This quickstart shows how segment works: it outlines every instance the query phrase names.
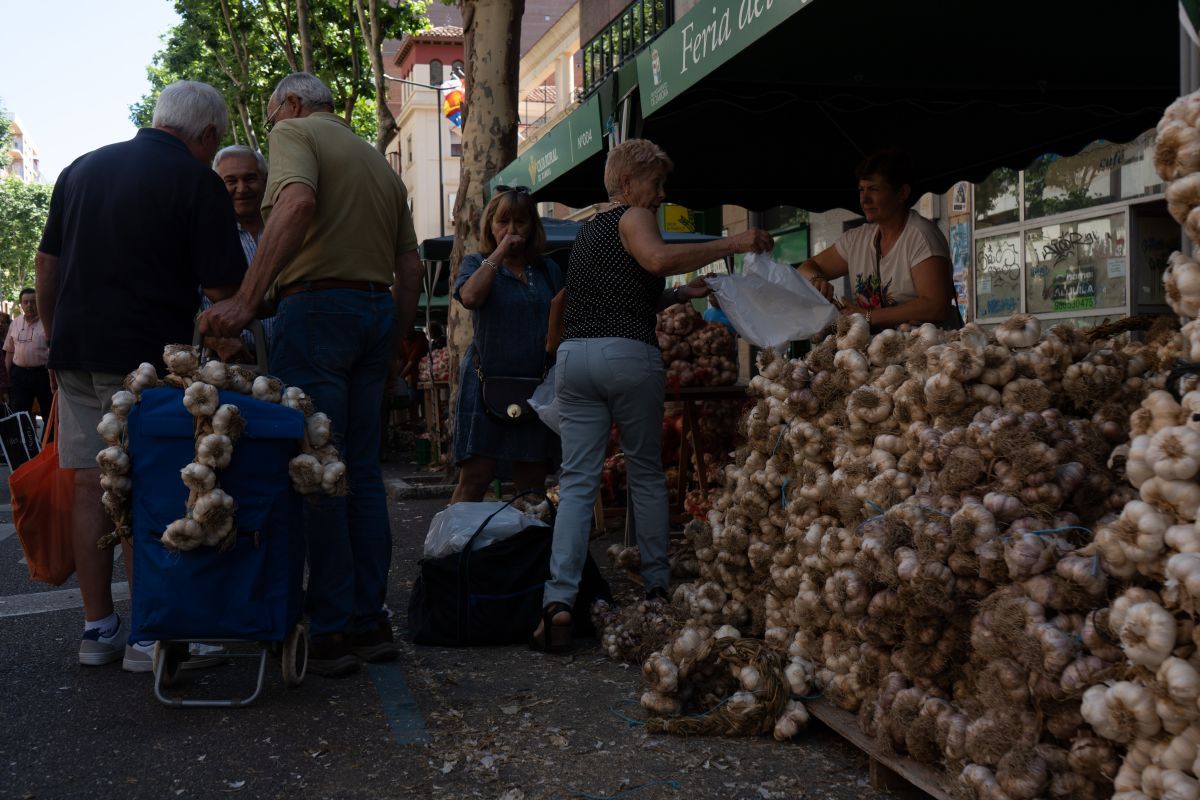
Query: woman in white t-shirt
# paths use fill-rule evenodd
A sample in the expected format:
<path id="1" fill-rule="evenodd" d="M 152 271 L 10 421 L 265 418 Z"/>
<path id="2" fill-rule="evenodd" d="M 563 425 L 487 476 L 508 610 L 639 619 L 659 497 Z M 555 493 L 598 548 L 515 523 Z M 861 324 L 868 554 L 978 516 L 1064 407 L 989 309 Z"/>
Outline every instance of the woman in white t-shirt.
<path id="1" fill-rule="evenodd" d="M 928 322 L 947 327 L 958 327 L 960 322 L 954 296 L 947 240 L 935 225 L 907 207 L 912 188 L 910 160 L 903 153 L 887 149 L 866 158 L 857 169 L 860 203 L 867 223 L 843 234 L 835 244 L 802 263 L 798 269 L 830 300 L 834 293 L 830 281 L 848 275 L 853 293 L 842 308 L 842 315 L 863 313 L 873 329 L 891 328 L 907 322 Z"/>

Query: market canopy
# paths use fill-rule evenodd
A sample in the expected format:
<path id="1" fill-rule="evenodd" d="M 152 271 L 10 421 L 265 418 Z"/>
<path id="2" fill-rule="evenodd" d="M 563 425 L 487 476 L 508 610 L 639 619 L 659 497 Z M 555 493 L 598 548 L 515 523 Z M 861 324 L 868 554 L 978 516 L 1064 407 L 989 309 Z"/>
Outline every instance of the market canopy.
<path id="1" fill-rule="evenodd" d="M 696 209 L 727 203 L 758 209 L 787 204 L 815 211 L 858 207 L 853 169 L 862 156 L 885 146 L 899 146 L 911 154 L 918 169 L 917 193 L 948 190 L 958 180 L 979 182 L 997 167 L 1023 168 L 1042 153 L 1074 154 L 1094 140 L 1129 141 L 1154 125 L 1179 90 L 1180 16 L 1176 2 L 1101 5 L 1088 0 L 1010 0 L 1006 3 L 851 0 L 714 0 L 696 5 L 637 56 L 640 135 L 662 144 L 677 166 L 667 185 L 668 200 Z M 535 188 L 536 199 L 579 207 L 606 199 L 592 156 Z M 626 86 L 600 88 L 624 95 Z"/>

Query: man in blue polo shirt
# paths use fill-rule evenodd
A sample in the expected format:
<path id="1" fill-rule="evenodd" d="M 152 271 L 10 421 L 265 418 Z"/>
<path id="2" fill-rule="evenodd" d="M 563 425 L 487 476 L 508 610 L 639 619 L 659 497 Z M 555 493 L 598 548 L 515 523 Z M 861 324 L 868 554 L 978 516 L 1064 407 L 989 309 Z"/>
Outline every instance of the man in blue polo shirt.
<path id="1" fill-rule="evenodd" d="M 140 130 L 132 140 L 103 147 L 76 159 L 57 179 L 36 263 L 36 295 L 50 348 L 49 365 L 58 380 L 58 448 L 61 467 L 75 469 L 72 527 L 77 575 L 84 604 L 85 628 L 79 651 L 80 664 L 101 665 L 120 659 L 130 672 L 150 669 L 147 650 L 126 646 L 128 627 L 114 611 L 111 593 L 112 552 L 98 550 L 97 541 L 113 527 L 102 507 L 96 455 L 105 445 L 95 430 L 126 375 L 144 361 L 161 367 L 164 344 L 191 341 L 199 285 L 213 301 L 231 296 L 240 284 L 247 264 L 238 237 L 233 208 L 221 179 L 208 167 L 228 126 L 227 106 L 221 95 L 207 84 L 180 80 L 163 89 L 155 106 L 152 128 Z"/>

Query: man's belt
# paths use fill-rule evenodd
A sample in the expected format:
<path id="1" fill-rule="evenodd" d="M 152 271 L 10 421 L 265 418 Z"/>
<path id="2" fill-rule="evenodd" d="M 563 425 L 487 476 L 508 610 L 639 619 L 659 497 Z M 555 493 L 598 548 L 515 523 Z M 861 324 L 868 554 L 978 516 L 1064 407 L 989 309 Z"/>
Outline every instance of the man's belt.
<path id="1" fill-rule="evenodd" d="M 296 293 L 338 289 L 348 289 L 375 293 L 390 291 L 390 286 L 379 282 L 333 279 L 320 279 L 322 280 L 303 281 L 292 283 L 280 288 L 276 298 L 282 299 Z"/>

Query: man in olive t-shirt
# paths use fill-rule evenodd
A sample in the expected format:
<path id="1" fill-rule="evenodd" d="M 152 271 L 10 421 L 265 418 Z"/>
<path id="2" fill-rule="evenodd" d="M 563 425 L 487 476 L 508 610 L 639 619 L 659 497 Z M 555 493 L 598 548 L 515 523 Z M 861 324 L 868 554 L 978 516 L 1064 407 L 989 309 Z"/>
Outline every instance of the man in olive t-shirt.
<path id="1" fill-rule="evenodd" d="M 308 669 L 317 674 L 335 677 L 357 671 L 359 658 L 368 661 L 390 660 L 398 656 L 384 605 L 391 552 L 390 529 L 379 461 L 380 413 L 387 373 L 401 333 L 412 326 L 421 285 L 422 270 L 404 185 L 379 152 L 359 137 L 334 113 L 330 90 L 313 75 L 295 72 L 279 82 L 268 105 L 268 125 L 275 124 L 270 136 L 269 182 L 263 205 L 266 225 L 255 257 L 235 298 L 217 304 L 200 318 L 204 333 L 219 336 L 235 336 L 256 313 L 259 301 L 270 290 L 278 302 L 269 370 L 287 384 L 300 386 L 331 419 L 335 441 L 347 466 L 350 493 L 345 497 L 323 497 L 318 505 L 305 510 L 310 572 L 306 602 L 311 634 Z"/>

